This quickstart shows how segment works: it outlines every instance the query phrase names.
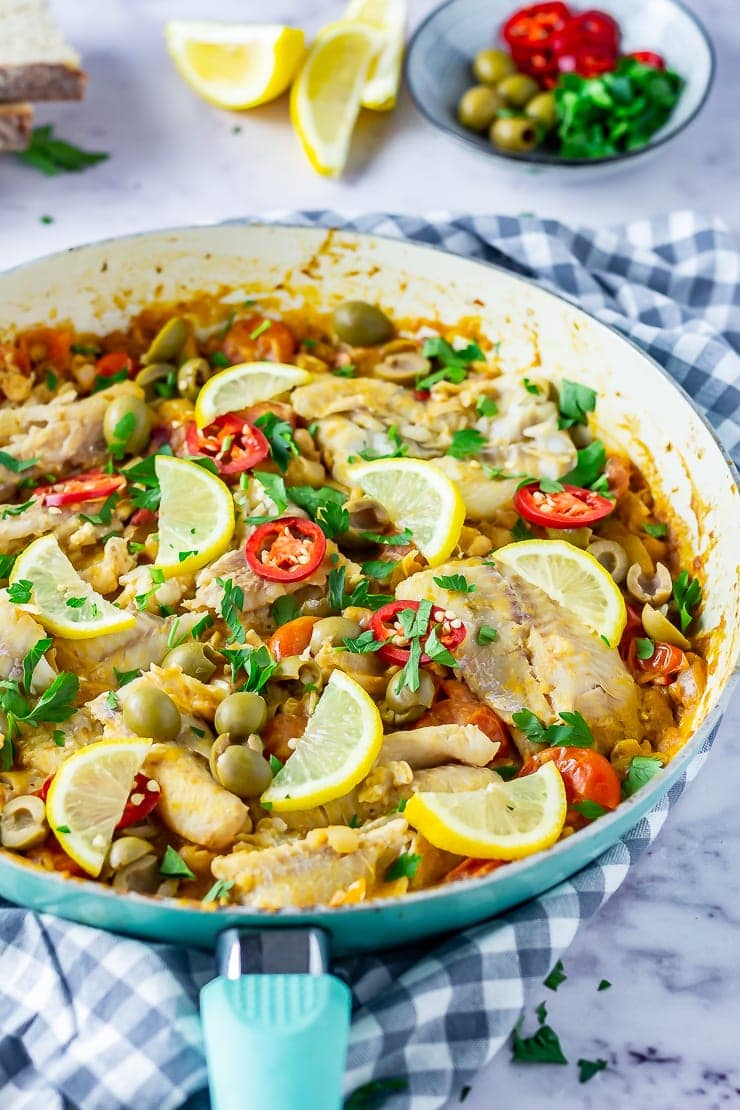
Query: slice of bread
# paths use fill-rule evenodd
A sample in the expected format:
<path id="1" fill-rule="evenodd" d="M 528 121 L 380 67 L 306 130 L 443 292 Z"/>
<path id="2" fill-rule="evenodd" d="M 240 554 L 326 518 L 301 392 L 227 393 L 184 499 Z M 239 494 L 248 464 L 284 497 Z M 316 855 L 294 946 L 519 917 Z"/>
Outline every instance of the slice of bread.
<path id="1" fill-rule="evenodd" d="M 28 145 L 33 117 L 33 108 L 31 104 L 25 103 L 16 103 L 12 104 L 0 104 L 0 152 L 19 151 L 25 150 Z"/>
<path id="2" fill-rule="evenodd" d="M 0 0 L 0 102 L 81 99 L 84 94 L 87 76 L 81 68 L 79 55 L 66 43 L 49 10 L 47 0 Z"/>

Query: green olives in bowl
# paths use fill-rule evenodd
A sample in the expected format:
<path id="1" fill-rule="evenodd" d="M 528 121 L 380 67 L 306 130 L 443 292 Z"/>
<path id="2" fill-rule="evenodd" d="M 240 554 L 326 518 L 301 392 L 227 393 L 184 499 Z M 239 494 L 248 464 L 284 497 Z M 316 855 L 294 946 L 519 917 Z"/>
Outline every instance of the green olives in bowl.
<path id="1" fill-rule="evenodd" d="M 473 60 L 472 68 L 477 81 L 488 86 L 497 86 L 503 79 L 516 71 L 515 63 L 509 54 L 503 49 L 490 48 L 478 51 Z"/>
<path id="2" fill-rule="evenodd" d="M 504 99 L 496 90 L 485 85 L 477 85 L 468 89 L 461 98 L 458 104 L 457 113 L 460 123 L 472 130 L 482 132 L 487 130 L 495 118 L 498 110 L 505 105 Z"/>
<path id="3" fill-rule="evenodd" d="M 490 138 L 493 145 L 502 150 L 516 152 L 524 152 L 531 151 L 538 143 L 538 133 L 536 125 L 529 119 L 522 117 L 505 117 L 496 120 L 492 125 L 490 131 Z"/>

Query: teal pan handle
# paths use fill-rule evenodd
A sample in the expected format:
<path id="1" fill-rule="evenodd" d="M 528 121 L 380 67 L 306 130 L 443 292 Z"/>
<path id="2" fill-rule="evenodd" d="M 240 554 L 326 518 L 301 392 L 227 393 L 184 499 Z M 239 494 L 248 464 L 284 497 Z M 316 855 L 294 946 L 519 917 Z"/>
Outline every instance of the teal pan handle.
<path id="1" fill-rule="evenodd" d="M 349 1032 L 351 1003 L 350 991 L 342 981 L 328 973 L 328 939 L 321 929 L 285 929 L 267 932 L 231 929 L 220 936 L 217 955 L 220 974 L 202 989 L 200 998 L 201 1014 L 213 1110 L 341 1110 L 343 1077 Z"/>

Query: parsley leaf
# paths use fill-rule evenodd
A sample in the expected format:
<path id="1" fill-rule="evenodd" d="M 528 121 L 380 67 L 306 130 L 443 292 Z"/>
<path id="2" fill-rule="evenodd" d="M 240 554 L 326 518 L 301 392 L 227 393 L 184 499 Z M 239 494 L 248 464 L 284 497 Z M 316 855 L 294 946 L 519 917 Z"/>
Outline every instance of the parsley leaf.
<path id="1" fill-rule="evenodd" d="M 490 396 L 482 395 L 477 398 L 476 405 L 476 411 L 480 416 L 487 417 L 496 415 L 499 411 L 497 404 Z"/>
<path id="2" fill-rule="evenodd" d="M 643 525 L 643 531 L 650 536 L 657 539 L 664 538 L 667 534 L 668 529 L 666 524 L 661 522 L 657 522 L 655 523 L 647 523 Z"/>
<path id="3" fill-rule="evenodd" d="M 534 1035 L 523 1038 L 520 1033 L 524 1020 L 523 1015 L 516 1024 L 512 1037 L 512 1062 L 527 1063 L 547 1063 L 568 1064 L 567 1059 L 564 1055 L 557 1035 L 549 1025 L 542 1023 Z"/>
<path id="4" fill-rule="evenodd" d="M 644 660 L 650 659 L 653 655 L 655 651 L 655 646 L 653 640 L 649 638 L 637 637 L 635 641 L 636 647 L 636 653 L 639 659 Z"/>
<path id="5" fill-rule="evenodd" d="M 430 632 L 424 644 L 424 651 L 433 662 L 455 668 L 458 664 L 451 652 L 440 642 L 436 626 Z"/>
<path id="6" fill-rule="evenodd" d="M 600 992 L 604 990 L 610 989 L 612 985 L 610 981 L 606 979 L 601 979 L 596 990 Z"/>
<path id="7" fill-rule="evenodd" d="M 559 396 L 559 406 L 560 414 L 558 425 L 560 429 L 566 429 L 576 425 L 587 425 L 588 421 L 587 413 L 594 411 L 596 406 L 597 393 L 591 388 L 564 378 L 561 384 Z"/>
<path id="8" fill-rule="evenodd" d="M 512 715 L 512 721 L 526 736 L 531 742 L 551 746 L 567 745 L 571 746 L 594 747 L 594 738 L 586 721 L 579 712 L 562 711 L 560 724 L 555 723 L 545 727 L 537 716 L 530 709 L 523 708 Z"/>
<path id="9" fill-rule="evenodd" d="M 9 454 L 4 451 L 0 450 L 0 465 L 15 474 L 20 474 L 36 465 L 40 461 L 39 459 L 17 460 Z"/>
<path id="10" fill-rule="evenodd" d="M 401 532 L 389 535 L 365 531 L 360 533 L 361 537 L 370 543 L 375 543 L 385 545 L 404 546 L 410 543 L 414 535 L 409 528 L 404 528 Z"/>
<path id="11" fill-rule="evenodd" d="M 477 454 L 487 443 L 487 439 L 485 435 L 476 429 L 468 428 L 456 431 L 453 435 L 452 441 L 447 450 L 446 454 L 457 459 L 463 459 L 469 456 Z"/>
<path id="12" fill-rule="evenodd" d="M 7 596 L 9 601 L 16 604 L 26 604 L 30 602 L 33 590 L 33 584 L 30 580 L 20 579 L 7 587 Z"/>
<path id="13" fill-rule="evenodd" d="M 346 567 L 343 566 L 332 569 L 329 573 L 327 579 L 328 602 L 331 609 L 340 611 L 344 608 Z"/>
<path id="14" fill-rule="evenodd" d="M 7 579 L 10 575 L 16 559 L 16 555 L 0 554 L 0 579 Z"/>
<path id="15" fill-rule="evenodd" d="M 547 478 L 541 478 L 539 481 L 539 488 L 542 493 L 553 493 L 562 492 L 564 488 L 563 484 L 561 482 Z"/>
<path id="16" fill-rule="evenodd" d="M 22 687 L 27 694 L 31 692 L 31 683 L 33 673 L 37 665 L 48 649 L 52 647 L 53 643 L 53 639 L 49 637 L 38 640 L 25 656 L 22 665 Z"/>
<path id="17" fill-rule="evenodd" d="M 191 879 L 196 879 L 195 875 L 187 865 L 178 851 L 168 845 L 166 849 L 160 865 L 160 874 L 167 877 L 171 877 Z"/>
<path id="18" fill-rule="evenodd" d="M 533 382 L 527 377 L 523 377 L 522 383 L 527 392 L 531 394 L 537 395 L 541 394 L 541 390 L 540 386 Z"/>
<path id="19" fill-rule="evenodd" d="M 254 471 L 253 476 L 263 487 L 268 497 L 275 503 L 277 516 L 279 516 L 287 510 L 288 502 L 288 498 L 285 486 L 284 479 L 279 475 L 261 471 Z"/>
<path id="20" fill-rule="evenodd" d="M 272 603 L 270 611 L 272 619 L 277 628 L 300 616 L 300 610 L 295 600 L 292 595 L 282 595 Z"/>
<path id="21" fill-rule="evenodd" d="M 327 506 L 332 505 L 339 509 L 343 506 L 346 500 L 346 494 L 331 487 L 290 486 L 287 490 L 287 495 L 292 502 L 305 510 L 314 521 L 322 526 L 319 517 L 320 513 L 326 521 L 327 516 L 332 517 Z"/>
<path id="22" fill-rule="evenodd" d="M 18 506 L 8 506 L 2 509 L 2 520 L 12 517 L 19 516 L 34 504 L 35 504 L 36 498 L 31 498 Z"/>
<path id="23" fill-rule="evenodd" d="M 598 803 L 589 799 L 584 799 L 583 801 L 575 803 L 571 807 L 588 820 L 593 821 L 603 816 L 610 811 L 606 808 Z"/>
<path id="24" fill-rule="evenodd" d="M 468 582 L 464 575 L 458 573 L 450 575 L 435 576 L 433 580 L 439 587 L 455 592 L 459 592 L 467 594 L 475 591 L 477 586 Z"/>
<path id="25" fill-rule="evenodd" d="M 414 877 L 421 862 L 421 856 L 416 854 L 408 853 L 404 852 L 390 865 L 385 874 L 384 881 L 389 882 L 396 880 L 402 877 L 406 877 L 410 879 Z"/>
<path id="26" fill-rule="evenodd" d="M 622 784 L 622 797 L 627 799 L 648 783 L 662 769 L 662 762 L 658 758 L 649 756 L 635 756 L 632 760 L 627 774 Z"/>
<path id="27" fill-rule="evenodd" d="M 281 472 L 285 473 L 291 456 L 296 456 L 300 453 L 293 439 L 293 429 L 291 423 L 280 419 L 275 413 L 267 411 L 254 421 L 255 426 L 261 429 L 269 443 L 271 456 Z"/>
<path id="28" fill-rule="evenodd" d="M 356 366 L 351 364 L 336 367 L 331 371 L 334 376 L 344 378 L 354 378 L 356 373 Z"/>
<path id="29" fill-rule="evenodd" d="M 139 668 L 134 669 L 127 671 L 120 671 L 114 665 L 113 669 L 116 680 L 120 689 L 138 677 L 141 673 Z"/>
<path id="30" fill-rule="evenodd" d="M 263 645 L 258 648 L 248 646 L 236 649 L 222 649 L 222 653 L 230 663 L 232 674 L 232 681 L 236 682 L 240 670 L 244 672 L 245 682 L 239 687 L 240 691 L 258 692 L 265 686 L 277 667 L 277 663 L 271 656 L 267 648 Z"/>
<path id="31" fill-rule="evenodd" d="M 234 887 L 234 880 L 217 880 L 201 900 L 202 904 L 207 904 L 211 902 L 219 900 L 224 897 Z"/>
<path id="32" fill-rule="evenodd" d="M 468 343 L 465 347 L 458 349 L 454 348 L 442 336 L 428 337 L 424 342 L 422 349 L 423 356 L 429 359 L 437 359 L 440 367 L 416 381 L 417 390 L 427 390 L 440 381 L 446 380 L 459 385 L 466 377 L 469 370 L 469 364 L 474 361 L 483 361 L 484 355 L 477 343 Z"/>
<path id="33" fill-rule="evenodd" d="M 47 689 L 38 699 L 30 712 L 26 714 L 23 720 L 29 723 L 58 722 L 64 721 L 75 712 L 74 700 L 79 690 L 79 676 L 66 672 L 60 672 Z"/>
<path id="34" fill-rule="evenodd" d="M 408 453 L 408 445 L 404 442 L 395 425 L 390 425 L 386 434 L 392 445 L 393 449 L 390 453 L 378 453 L 369 449 L 361 450 L 359 453 L 361 458 L 367 461 L 372 461 L 385 458 L 405 457 Z"/>
<path id="35" fill-rule="evenodd" d="M 379 581 L 384 581 L 391 576 L 393 572 L 400 564 L 400 560 L 384 560 L 368 560 L 361 565 L 362 574 Z"/>
<path id="36" fill-rule="evenodd" d="M 511 529 L 511 533 L 512 537 L 515 542 L 526 540 L 531 538 L 533 534 L 531 530 L 519 515 L 514 525 Z"/>
<path id="37" fill-rule="evenodd" d="M 372 629 L 368 629 L 360 634 L 357 638 L 345 638 L 344 643 L 347 650 L 355 654 L 362 654 L 375 652 L 379 650 L 383 645 L 382 641 L 376 640 Z"/>
<path id="38" fill-rule="evenodd" d="M 342 505 L 330 500 L 317 509 L 315 521 L 323 531 L 327 538 L 334 539 L 347 531 L 350 524 L 350 515 L 348 510 Z"/>
<path id="39" fill-rule="evenodd" d="M 497 631 L 494 627 L 484 624 L 479 627 L 476 638 L 477 645 L 484 646 L 495 641 L 498 635 Z"/>
<path id="40" fill-rule="evenodd" d="M 607 1061 L 600 1058 L 593 1061 L 581 1058 L 577 1062 L 579 1069 L 579 1083 L 586 1083 L 595 1075 L 599 1072 L 606 1069 L 607 1065 Z"/>
<path id="41" fill-rule="evenodd" d="M 380 1078 L 366 1083 L 355 1089 L 344 1102 L 343 1110 L 378 1110 L 391 1094 L 408 1090 L 408 1080 L 401 1078 Z"/>
<path id="42" fill-rule="evenodd" d="M 689 576 L 687 571 L 683 570 L 673 582 L 673 597 L 678 609 L 681 631 L 685 632 L 694 617 L 692 612 L 700 603 L 702 599 L 702 587 L 698 580 Z"/>
<path id="43" fill-rule="evenodd" d="M 78 172 L 107 159 L 109 155 L 103 152 L 90 152 L 53 136 L 53 126 L 50 124 L 33 128 L 29 148 L 15 155 L 20 161 L 39 170 L 47 176 L 51 176 L 66 172 Z"/>
<path id="44" fill-rule="evenodd" d="M 112 514 L 114 510 L 121 498 L 121 494 L 117 491 L 113 491 L 105 500 L 101 506 L 99 512 L 93 515 L 79 514 L 81 520 L 88 522 L 96 526 L 109 526 L 112 522 Z"/>
<path id="45" fill-rule="evenodd" d="M 409 657 L 399 673 L 396 686 L 399 691 L 405 687 L 414 692 L 419 689 L 420 682 L 419 669 L 422 652 L 419 636 L 415 636 L 410 640 L 409 651 Z"/>
<path id="46" fill-rule="evenodd" d="M 244 605 L 244 592 L 240 586 L 234 586 L 231 579 L 216 578 L 217 584 L 221 586 L 223 593 L 221 604 L 221 615 L 230 630 L 232 642 L 244 643 L 246 639 L 246 633 L 239 618 L 239 614 L 242 610 Z"/>
<path id="47" fill-rule="evenodd" d="M 562 482 L 582 487 L 590 487 L 602 475 L 606 462 L 606 451 L 602 440 L 595 439 L 586 447 L 577 451 L 577 465 L 562 478 Z"/>
<path id="48" fill-rule="evenodd" d="M 564 972 L 564 966 L 562 960 L 558 960 L 548 975 L 543 982 L 544 986 L 553 991 L 557 991 L 558 987 L 568 978 Z"/>
<path id="49" fill-rule="evenodd" d="M 119 420 L 116 424 L 113 430 L 113 437 L 109 444 L 109 450 L 112 457 L 119 461 L 125 454 L 128 441 L 136 427 L 136 417 L 133 411 L 127 411 Z"/>

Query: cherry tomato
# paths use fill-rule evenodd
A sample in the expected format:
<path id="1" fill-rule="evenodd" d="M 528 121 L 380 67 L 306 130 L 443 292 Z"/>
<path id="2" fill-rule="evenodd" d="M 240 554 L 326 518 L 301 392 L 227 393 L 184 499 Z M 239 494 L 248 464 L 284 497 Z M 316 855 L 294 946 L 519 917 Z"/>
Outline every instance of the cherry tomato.
<path id="1" fill-rule="evenodd" d="M 546 493 L 541 490 L 539 482 L 533 482 L 519 488 L 513 496 L 513 505 L 519 515 L 529 522 L 540 526 L 562 529 L 586 527 L 608 516 L 615 509 L 615 502 L 590 490 L 566 484 L 561 492 Z"/>
<path id="2" fill-rule="evenodd" d="M 30 330 L 20 337 L 19 342 L 20 348 L 31 364 L 49 363 L 54 365 L 57 369 L 65 369 L 68 363 L 70 347 L 72 340 L 72 334 L 66 331 L 43 327 Z"/>
<path id="3" fill-rule="evenodd" d="M 314 624 L 318 618 L 310 616 L 300 616 L 286 623 L 277 629 L 270 637 L 268 644 L 268 650 L 275 660 L 279 660 L 286 657 L 300 655 L 306 648 L 310 642 Z"/>
<path id="4" fill-rule="evenodd" d="M 403 665 L 409 660 L 410 652 L 409 641 L 397 616 L 404 610 L 419 611 L 419 602 L 408 600 L 399 600 L 384 605 L 372 615 L 370 626 L 377 641 L 387 641 L 394 639 L 394 643 L 385 643 L 378 653 L 385 662 Z M 428 633 L 422 637 L 422 646 L 432 628 L 436 627 L 439 640 L 444 647 L 451 651 L 465 639 L 466 630 L 462 622 L 458 628 L 453 628 L 442 608 L 434 606 L 430 615 Z M 421 653 L 420 663 L 427 664 L 432 661 L 426 653 Z"/>
<path id="5" fill-rule="evenodd" d="M 628 650 L 628 663 L 632 670 L 637 672 L 636 679 L 639 684 L 651 683 L 658 686 L 666 686 L 671 684 L 675 679 L 678 673 L 688 667 L 688 662 L 685 652 L 680 648 L 667 642 L 655 641 L 652 655 L 647 659 L 640 658 L 637 654 L 637 637 L 633 637 Z"/>
<path id="6" fill-rule="evenodd" d="M 452 882 L 462 879 L 470 879 L 481 878 L 505 865 L 508 861 L 486 859 L 466 858 L 449 872 L 441 882 L 445 883 Z"/>
<path id="7" fill-rule="evenodd" d="M 41 498 L 44 506 L 55 507 L 105 499 L 112 494 L 126 485 L 126 479 L 120 474 L 109 475 L 99 470 L 95 470 L 71 477 L 49 485 L 40 486 L 33 490 L 31 496 Z"/>
<path id="8" fill-rule="evenodd" d="M 143 820 L 154 810 L 160 800 L 160 791 L 159 784 L 144 773 L 138 773 L 121 817 L 115 828 L 119 830 Z"/>
<path id="9" fill-rule="evenodd" d="M 413 727 L 447 724 L 476 724 L 491 740 L 501 744 L 495 759 L 506 759 L 512 756 L 511 741 L 507 727 L 492 709 L 478 700 L 464 683 L 454 678 L 441 683 L 444 696 L 433 704 L 415 723 Z"/>
<path id="10" fill-rule="evenodd" d="M 282 322 L 268 319 L 259 315 L 254 315 L 247 318 L 236 321 L 229 329 L 224 338 L 221 349 L 232 364 L 262 360 L 281 362 L 289 361 L 296 350 L 296 339 L 288 325 Z"/>
<path id="11" fill-rule="evenodd" d="M 96 361 L 96 372 L 102 377 L 111 377 L 118 374 L 124 369 L 130 378 L 137 372 L 138 364 L 134 358 L 124 351 L 117 351 L 104 355 Z"/>
<path id="12" fill-rule="evenodd" d="M 221 474 L 228 475 L 238 474 L 250 469 L 269 456 L 269 444 L 263 432 L 232 412 L 217 418 L 212 424 L 201 430 L 193 423 L 187 426 L 185 445 L 189 455 L 204 455 L 213 458 Z"/>
<path id="13" fill-rule="evenodd" d="M 298 517 L 282 517 L 257 527 L 247 540 L 245 547 L 245 557 L 250 567 L 261 577 L 272 581 L 295 582 L 309 577 L 322 562 L 326 549 L 326 538 L 320 527 L 312 521 Z"/>
<path id="14" fill-rule="evenodd" d="M 155 511 L 145 508 L 140 508 L 131 517 L 129 523 L 135 527 L 142 526 L 147 527 L 155 525 L 158 519 L 158 515 Z"/>
<path id="15" fill-rule="evenodd" d="M 577 828 L 587 823 L 588 818 L 571 807 L 588 800 L 597 804 L 610 811 L 618 807 L 621 797 L 620 781 L 608 759 L 593 749 L 580 747 L 552 747 L 536 753 L 527 760 L 519 773 L 519 777 L 531 774 L 546 762 L 554 761 L 563 779 L 569 808 L 566 819 L 568 824 Z"/>
<path id="16" fill-rule="evenodd" d="M 572 18 L 571 12 L 565 4 L 560 2 L 542 2 L 517 10 L 507 19 L 502 28 L 501 35 L 512 51 L 532 51 L 542 46 L 552 34 L 564 28 Z"/>
<path id="17" fill-rule="evenodd" d="M 635 51 L 626 56 L 646 65 L 661 70 L 665 70 L 666 66 L 664 58 L 658 53 L 651 51 Z"/>

